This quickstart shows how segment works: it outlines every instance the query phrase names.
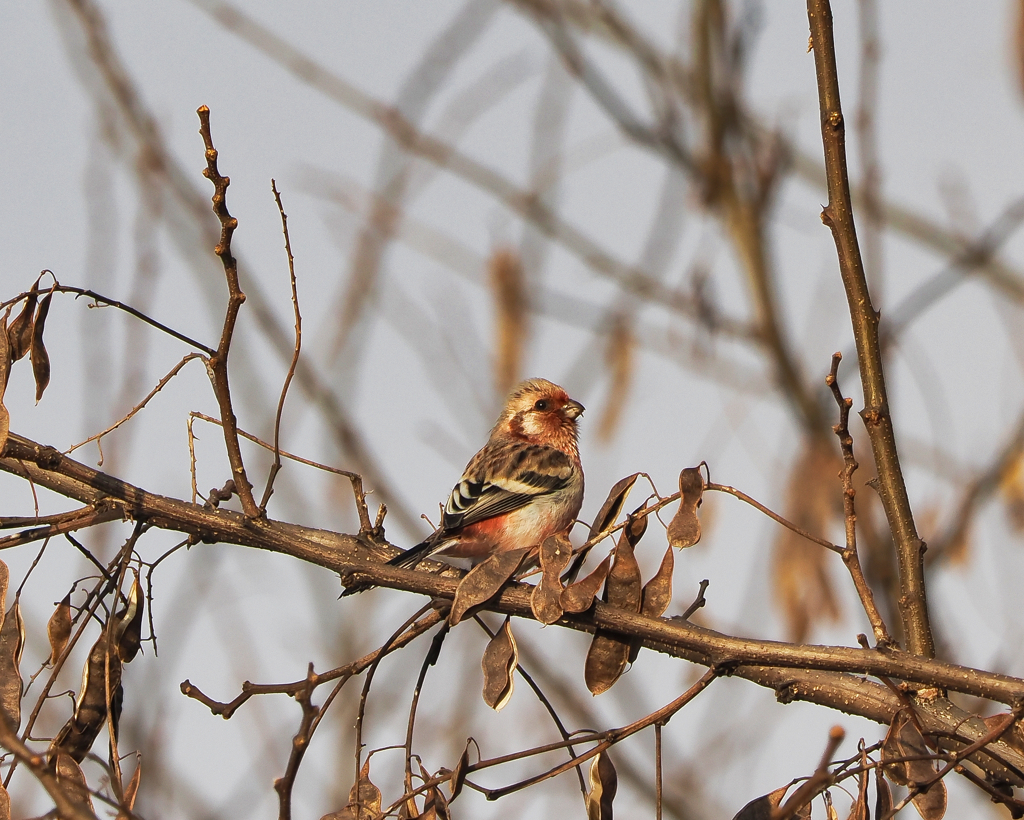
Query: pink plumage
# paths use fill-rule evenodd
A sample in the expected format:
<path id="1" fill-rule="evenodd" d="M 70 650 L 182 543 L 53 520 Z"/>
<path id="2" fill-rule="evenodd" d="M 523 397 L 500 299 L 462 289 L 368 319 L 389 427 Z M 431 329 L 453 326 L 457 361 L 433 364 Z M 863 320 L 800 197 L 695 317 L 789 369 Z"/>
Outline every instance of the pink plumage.
<path id="1" fill-rule="evenodd" d="M 584 492 L 584 477 L 579 455 L 577 420 L 585 408 L 569 397 L 564 389 L 545 379 L 528 379 L 514 389 L 483 447 L 470 461 L 446 503 L 440 528 L 422 542 L 389 562 L 401 566 L 413 566 L 432 554 L 475 562 L 497 551 L 538 547 L 547 537 L 569 529 L 580 510 Z"/>

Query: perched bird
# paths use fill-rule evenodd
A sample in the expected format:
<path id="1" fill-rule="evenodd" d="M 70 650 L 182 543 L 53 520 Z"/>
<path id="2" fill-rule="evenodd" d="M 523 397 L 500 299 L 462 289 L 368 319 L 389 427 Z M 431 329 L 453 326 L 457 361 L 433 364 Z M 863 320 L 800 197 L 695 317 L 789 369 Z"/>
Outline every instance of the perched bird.
<path id="1" fill-rule="evenodd" d="M 547 537 L 570 528 L 579 512 L 584 494 L 584 476 L 579 455 L 577 421 L 585 407 L 569 397 L 563 388 L 547 380 L 537 378 L 524 381 L 512 391 L 485 445 L 469 462 L 445 505 L 440 527 L 424 541 L 392 559 L 388 564 L 412 568 L 425 558 L 435 555 L 477 563 L 495 552 L 539 546 Z"/>

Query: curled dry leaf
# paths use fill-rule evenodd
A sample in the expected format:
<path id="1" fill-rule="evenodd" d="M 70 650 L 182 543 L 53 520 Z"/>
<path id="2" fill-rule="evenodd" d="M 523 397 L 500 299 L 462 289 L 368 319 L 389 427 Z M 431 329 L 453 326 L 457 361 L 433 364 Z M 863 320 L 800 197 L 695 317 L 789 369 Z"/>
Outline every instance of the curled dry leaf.
<path id="1" fill-rule="evenodd" d="M 868 772 L 865 770 L 858 775 L 858 791 L 855 799 L 851 806 L 850 812 L 848 816 L 848 820 L 870 820 L 870 815 L 868 805 L 868 794 L 867 790 L 868 780 Z"/>
<path id="2" fill-rule="evenodd" d="M 896 783 L 912 788 L 930 783 L 937 772 L 933 760 L 927 759 L 931 754 L 924 738 L 906 710 L 901 710 L 893 718 L 882 747 L 882 761 L 895 761 L 884 766 L 885 774 Z M 944 781 L 939 780 L 912 797 L 913 804 L 924 820 L 940 820 L 944 816 L 947 804 L 947 794 Z M 898 760 L 901 758 L 919 758 L 915 760 Z"/>
<path id="3" fill-rule="evenodd" d="M 144 608 L 144 597 L 141 590 L 138 574 L 135 573 L 125 609 L 118 613 L 115 631 L 115 638 L 118 655 L 123 662 L 131 662 L 139 651 L 141 644 L 141 632 Z"/>
<path id="4" fill-rule="evenodd" d="M 561 606 L 564 612 L 575 613 L 582 613 L 591 607 L 595 598 L 601 589 L 609 573 L 611 562 L 611 554 L 600 563 L 596 569 L 583 579 L 565 588 L 561 594 Z"/>
<path id="5" fill-rule="evenodd" d="M 47 632 L 51 650 L 50 656 L 47 662 L 47 666 L 52 666 L 64 651 L 70 637 L 72 626 L 70 598 L 69 592 L 55 609 L 47 624 Z"/>
<path id="6" fill-rule="evenodd" d="M 449 617 L 450 626 L 456 626 L 469 609 L 484 603 L 496 595 L 504 584 L 514 575 L 523 559 L 530 550 L 526 548 L 495 553 L 474 568 L 460 581 Z"/>
<path id="7" fill-rule="evenodd" d="M 486 704 L 496 711 L 500 711 L 510 700 L 514 687 L 514 675 L 518 662 L 518 649 L 511 629 L 510 618 L 507 616 L 502 627 L 489 642 L 484 652 L 481 664 L 483 673 L 483 698 Z"/>
<path id="8" fill-rule="evenodd" d="M 590 788 L 586 797 L 588 820 L 613 820 L 613 801 L 617 791 L 617 776 L 616 771 L 609 757 L 605 752 L 601 752 L 593 759 L 590 769 Z"/>
<path id="9" fill-rule="evenodd" d="M 704 479 L 699 466 L 682 470 L 679 477 L 680 498 L 679 507 L 668 527 L 667 536 L 670 546 L 677 548 L 686 548 L 694 545 L 700 540 L 701 534 L 700 522 L 697 511 L 701 503 L 704 486 Z"/>
<path id="10" fill-rule="evenodd" d="M 426 792 L 423 812 L 420 816 L 420 820 L 450 820 L 450 815 L 448 807 L 448 803 L 439 789 L 435 787 L 431 787 Z M 420 772 L 424 781 L 431 779 L 430 773 L 420 763 Z"/>
<path id="11" fill-rule="evenodd" d="M 10 797 L 6 789 L 0 784 L 0 820 L 11 820 L 11 804 Z"/>
<path id="12" fill-rule="evenodd" d="M 773 814 L 781 805 L 786 792 L 790 787 L 787 785 L 749 802 L 734 816 L 733 820 L 771 820 Z M 810 818 L 810 803 L 799 809 L 793 817 L 797 818 Z"/>
<path id="13" fill-rule="evenodd" d="M 875 813 L 875 818 L 881 818 L 889 814 L 893 807 L 893 802 L 892 793 L 888 783 L 884 778 L 882 774 L 882 770 L 880 767 L 875 769 L 875 782 L 876 790 Z"/>
<path id="14" fill-rule="evenodd" d="M 380 790 L 369 780 L 369 760 L 367 760 L 361 769 L 359 778 L 350 790 L 349 801 L 341 810 L 323 816 L 320 820 L 370 820 L 380 813 L 382 800 Z"/>
<path id="15" fill-rule="evenodd" d="M 36 403 L 40 400 L 50 380 L 50 364 L 49 357 L 43 342 L 43 335 L 45 323 L 52 297 L 52 290 L 40 302 L 35 319 L 30 350 L 32 366 L 36 385 Z"/>
<path id="16" fill-rule="evenodd" d="M 133 811 L 141 780 L 141 755 L 137 754 L 137 762 L 135 770 L 127 786 L 125 786 L 122 803 L 122 809 L 118 815 L 117 820 L 129 820 L 129 814 L 125 813 L 124 808 L 129 813 Z"/>
<path id="17" fill-rule="evenodd" d="M 642 591 L 641 613 L 648 617 L 659 618 L 666 610 L 671 601 L 674 564 L 674 555 L 671 545 L 666 551 L 657 573 L 647 582 Z"/>
<path id="18" fill-rule="evenodd" d="M 469 764 L 469 746 L 473 742 L 470 738 L 467 742 L 464 750 L 451 774 L 449 803 L 455 800 L 461 792 L 467 774 L 466 770 Z"/>
<path id="19" fill-rule="evenodd" d="M 614 560 L 606 581 L 604 599 L 610 605 L 632 612 L 639 612 L 641 601 L 641 579 L 640 570 L 634 554 L 634 541 L 630 534 L 631 526 L 627 523 L 613 553 Z"/>
<path id="20" fill-rule="evenodd" d="M 621 511 L 628 495 L 640 474 L 635 473 L 620 480 L 611 488 L 604 503 L 595 517 L 587 539 L 591 540 L 599 534 L 613 525 Z"/>
<path id="21" fill-rule="evenodd" d="M 81 689 L 76 700 L 74 713 L 53 739 L 47 756 L 51 759 L 58 754 L 67 754 L 77 761 L 83 761 L 107 719 L 107 632 L 105 628 L 91 649 L 83 670 Z M 120 712 L 121 697 L 121 662 L 116 653 L 111 652 L 109 659 L 110 686 L 115 732 Z"/>
<path id="22" fill-rule="evenodd" d="M 67 754 L 61 753 L 56 756 L 55 770 L 58 783 L 64 791 L 77 801 L 86 805 L 90 811 L 94 812 L 93 804 L 86 779 L 78 762 Z"/>
<path id="23" fill-rule="evenodd" d="M 531 596 L 531 608 L 538 621 L 544 624 L 552 624 L 564 614 L 561 602 L 562 587 L 560 577 L 571 559 L 572 546 L 567 536 L 563 533 L 547 538 L 541 546 L 539 553 L 542 576 Z"/>
<path id="24" fill-rule="evenodd" d="M 19 597 L 16 597 L 11 607 L 7 612 L 0 630 L 0 709 L 9 726 L 16 730 L 20 726 L 23 685 L 20 669 L 20 664 L 25 641 L 24 625 L 21 614 Z"/>
<path id="25" fill-rule="evenodd" d="M 631 643 L 601 629 L 595 632 L 585 663 L 585 682 L 594 696 L 608 690 L 624 672 L 631 653 Z M 615 548 L 613 563 L 606 580 L 604 598 L 609 605 L 634 613 L 640 612 L 642 588 L 640 572 L 628 532 L 631 526 L 627 525 Z"/>
<path id="26" fill-rule="evenodd" d="M 30 350 L 33 333 L 33 325 L 32 321 L 37 302 L 39 286 L 38 278 L 33 284 L 28 295 L 25 300 L 22 310 L 12 323 L 7 327 L 6 334 L 10 348 L 10 361 L 17 361 L 24 357 Z"/>

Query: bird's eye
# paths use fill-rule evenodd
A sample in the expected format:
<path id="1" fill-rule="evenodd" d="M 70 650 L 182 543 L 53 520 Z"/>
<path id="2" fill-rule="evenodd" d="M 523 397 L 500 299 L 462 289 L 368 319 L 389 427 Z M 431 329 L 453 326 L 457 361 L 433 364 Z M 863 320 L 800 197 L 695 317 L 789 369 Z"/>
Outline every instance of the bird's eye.
<path id="1" fill-rule="evenodd" d="M 546 399 L 539 399 L 534 405 L 534 409 L 540 411 L 544 411 L 548 409 L 549 403 Z"/>

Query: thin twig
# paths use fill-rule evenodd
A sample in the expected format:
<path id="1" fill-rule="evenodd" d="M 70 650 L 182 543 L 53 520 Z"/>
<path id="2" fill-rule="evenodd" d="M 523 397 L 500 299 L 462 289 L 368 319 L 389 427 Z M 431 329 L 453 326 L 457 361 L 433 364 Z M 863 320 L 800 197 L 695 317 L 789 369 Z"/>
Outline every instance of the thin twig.
<path id="1" fill-rule="evenodd" d="M 54 277 L 55 283 L 52 288 L 51 292 L 72 294 L 87 297 L 97 303 L 118 309 L 129 314 L 143 322 L 178 340 L 187 344 L 208 356 L 214 355 L 217 351 L 165 325 L 129 305 L 102 295 L 92 290 L 58 283 Z M 0 307 L 17 302 L 25 297 L 28 293 L 23 293 L 13 299 L 0 303 Z M 53 276 L 52 271 L 42 271 Z"/>
<path id="2" fill-rule="evenodd" d="M 854 455 L 854 442 L 848 426 L 849 414 L 853 400 L 843 396 L 838 383 L 838 368 L 843 355 L 837 352 L 833 356 L 830 373 L 825 380 L 833 395 L 839 409 L 839 423 L 832 427 L 839 440 L 844 460 L 844 467 L 841 473 L 846 537 L 846 547 L 841 554 L 851 576 L 865 612 L 872 627 L 877 646 L 890 647 L 896 645 L 887 629 L 875 602 L 873 593 L 865 578 L 859 558 L 856 535 L 855 489 L 853 485 L 853 475 L 859 466 Z"/>
<path id="3" fill-rule="evenodd" d="M 227 367 L 229 350 L 238 313 L 245 300 L 245 295 L 240 288 L 236 261 L 231 252 L 231 240 L 238 221 L 229 214 L 226 203 L 226 192 L 231 180 L 220 174 L 217 163 L 218 153 L 214 146 L 210 128 L 210 109 L 203 104 L 197 111 L 201 124 L 200 133 L 204 141 L 207 166 L 202 174 L 213 183 L 215 191 L 212 199 L 214 212 L 221 224 L 221 235 L 214 252 L 222 261 L 228 288 L 228 300 L 220 342 L 215 353 L 209 357 L 208 366 L 215 394 L 219 405 L 227 453 L 235 485 L 244 513 L 252 519 L 260 513 L 252 493 L 252 486 L 247 478 L 237 436 L 237 422 L 232 406 Z"/>
<path id="4" fill-rule="evenodd" d="M 282 388 L 275 417 L 274 438 L 274 461 L 269 473 L 263 496 L 259 506 L 260 514 L 265 516 L 266 508 L 273 490 L 274 479 L 281 468 L 280 429 L 284 405 L 288 390 L 297 366 L 301 347 L 301 337 L 302 321 L 299 306 L 293 254 L 291 248 L 286 215 L 280 195 L 276 187 L 276 182 L 272 179 L 272 189 L 280 214 L 288 265 L 295 325 L 295 338 L 293 355 Z"/>
<path id="5" fill-rule="evenodd" d="M 277 452 L 280 456 L 311 467 L 349 479 L 355 498 L 361 533 L 379 535 L 381 522 L 375 524 L 370 521 L 361 476 L 357 473 L 337 468 L 307 459 L 278 448 Z M 243 430 L 237 429 L 238 435 L 270 451 L 274 451 L 274 446 Z M 213 417 L 194 411 L 189 416 L 190 423 L 195 418 L 220 426 L 221 421 Z M 193 475 L 193 486 L 195 481 Z"/>
<path id="6" fill-rule="evenodd" d="M 731 486 L 712 483 L 706 483 L 705 490 L 722 492 L 733 496 L 754 507 L 783 526 L 803 537 L 838 554 L 842 555 L 843 549 L 832 542 L 809 533 L 768 508 L 745 493 Z"/>
<path id="7" fill-rule="evenodd" d="M 175 365 L 141 401 L 136 405 L 121 419 L 102 431 L 63 451 L 66 455 L 93 441 L 98 441 L 128 421 L 144 408 L 153 397 L 157 395 L 176 374 L 191 360 L 205 358 L 199 353 L 189 353 Z M 103 465 L 102 456 L 98 464 Z"/>

